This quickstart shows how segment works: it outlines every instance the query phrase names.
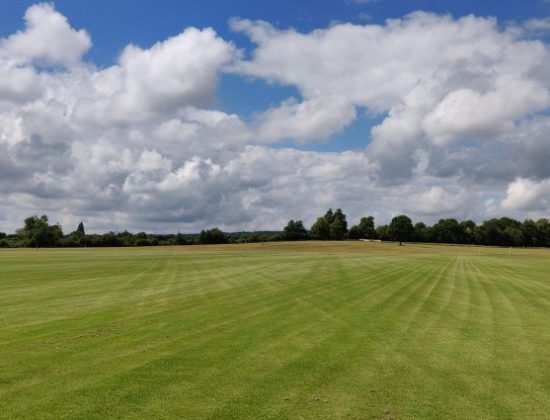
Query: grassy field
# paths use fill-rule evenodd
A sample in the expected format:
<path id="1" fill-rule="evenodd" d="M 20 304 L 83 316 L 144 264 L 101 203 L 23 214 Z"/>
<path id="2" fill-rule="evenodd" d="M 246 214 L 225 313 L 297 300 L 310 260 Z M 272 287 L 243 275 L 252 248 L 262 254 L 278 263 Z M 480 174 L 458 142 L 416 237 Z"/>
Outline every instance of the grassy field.
<path id="1" fill-rule="evenodd" d="M 372 244 L 350 242 L 158 248 L 49 250 L 0 250 L 0 417 L 20 419 L 103 418 L 214 419 L 308 418 L 315 419 L 499 418 L 550 418 L 550 251 L 445 246 Z"/>

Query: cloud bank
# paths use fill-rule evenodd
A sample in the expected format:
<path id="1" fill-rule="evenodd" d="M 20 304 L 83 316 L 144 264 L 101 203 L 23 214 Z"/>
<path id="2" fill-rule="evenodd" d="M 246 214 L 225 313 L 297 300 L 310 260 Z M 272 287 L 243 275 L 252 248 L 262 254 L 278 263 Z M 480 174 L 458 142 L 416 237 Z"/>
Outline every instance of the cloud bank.
<path id="1" fill-rule="evenodd" d="M 50 4 L 36 4 L 26 11 L 23 30 L 0 40 L 0 230 L 13 230 L 27 214 L 45 213 L 69 227 L 84 219 L 90 230 L 131 229 L 158 231 L 192 231 L 215 224 L 225 229 L 280 229 L 289 218 L 302 218 L 308 223 L 328 207 L 342 207 L 352 219 L 371 213 L 381 222 L 403 212 L 427 221 L 449 216 L 478 219 L 504 213 L 522 217 L 548 216 L 550 183 L 549 94 L 550 55 L 546 44 L 532 36 L 542 25 L 533 21 L 503 28 L 496 20 L 471 16 L 456 18 L 420 12 L 379 25 L 340 24 L 306 33 L 277 28 L 266 22 L 232 19 L 231 28 L 247 35 L 256 47 L 245 52 L 210 29 L 187 28 L 181 33 L 146 48 L 128 44 L 114 65 L 101 69 L 85 59 L 93 40 L 85 29 L 75 28 Z M 223 73 L 296 88 L 300 95 L 245 116 L 218 107 L 216 94 Z M 365 136 L 363 148 L 339 152 L 305 151 L 304 145 L 338 141 L 339 134 L 367 115 L 380 121 Z"/>

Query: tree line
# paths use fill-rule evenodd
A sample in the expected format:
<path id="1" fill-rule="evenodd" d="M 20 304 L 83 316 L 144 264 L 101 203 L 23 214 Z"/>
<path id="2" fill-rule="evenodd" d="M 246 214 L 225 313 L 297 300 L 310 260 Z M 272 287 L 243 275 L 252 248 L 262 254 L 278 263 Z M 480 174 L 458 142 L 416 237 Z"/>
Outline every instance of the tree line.
<path id="1" fill-rule="evenodd" d="M 290 220 L 282 231 L 228 232 L 224 232 L 218 228 L 206 229 L 194 234 L 157 234 L 122 232 L 109 232 L 102 234 L 86 234 L 82 221 L 75 230 L 65 235 L 60 224 L 50 224 L 47 215 L 29 217 L 25 219 L 22 227 L 10 235 L 0 232 L 0 247 L 111 247 L 213 244 L 310 240 L 371 240 L 459 244 L 506 246 L 517 247 L 550 247 L 550 222 L 547 218 L 519 221 L 508 217 L 494 218 L 478 224 L 471 220 L 459 221 L 452 218 L 442 219 L 430 226 L 420 222 L 414 223 L 407 215 L 400 215 L 393 218 L 390 223 L 376 226 L 374 217 L 370 216 L 361 217 L 359 223 L 348 228 L 347 216 L 339 209 L 329 209 L 325 214 L 317 218 L 308 230 L 301 220 Z"/>
<path id="2" fill-rule="evenodd" d="M 241 232 L 223 232 L 217 228 L 207 229 L 197 233 L 185 234 L 181 233 L 169 234 L 155 234 L 142 232 L 132 233 L 127 231 L 119 232 L 112 231 L 101 234 L 87 234 L 83 223 L 81 221 L 75 230 L 65 235 L 60 224 L 50 224 L 47 214 L 40 216 L 32 216 L 25 219 L 22 227 L 13 234 L 0 233 L 0 248 L 12 248 L 29 247 L 33 248 L 54 247 L 111 247 L 152 246 L 187 245 L 210 244 L 264 242 L 282 240 L 282 233 L 269 231 Z"/>
<path id="3" fill-rule="evenodd" d="M 495 218 L 485 221 L 478 225 L 472 220 L 459 221 L 453 218 L 440 219 L 435 225 L 429 226 L 422 222 L 414 223 L 407 215 L 400 215 L 393 218 L 389 224 L 375 226 L 374 217 L 370 216 L 362 217 L 357 225 L 350 226 L 349 231 L 345 214 L 339 208 L 335 211 L 329 209 L 324 215 L 318 218 L 308 231 L 300 220 L 290 220 L 284 230 L 284 240 L 329 240 L 358 239 L 390 241 L 459 244 L 525 247 L 550 247 L 550 220 L 543 218 L 536 221 L 529 219 L 520 221 L 507 217 Z"/>

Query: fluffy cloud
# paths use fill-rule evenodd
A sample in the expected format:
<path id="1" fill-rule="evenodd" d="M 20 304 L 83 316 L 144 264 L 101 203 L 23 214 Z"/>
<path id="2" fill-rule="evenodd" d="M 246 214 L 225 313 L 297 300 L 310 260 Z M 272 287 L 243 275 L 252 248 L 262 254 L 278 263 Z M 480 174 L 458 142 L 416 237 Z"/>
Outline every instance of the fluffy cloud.
<path id="1" fill-rule="evenodd" d="M 258 133 L 259 138 L 269 141 L 274 141 L 282 139 L 294 139 L 302 142 L 316 140 L 323 140 L 350 124 L 356 117 L 355 107 L 339 98 L 323 97 L 299 103 L 292 99 L 285 102 L 278 107 L 270 109 L 259 116 Z"/>
<path id="2" fill-rule="evenodd" d="M 429 215 L 441 215 L 446 213 L 455 214 L 459 213 L 460 207 L 465 207 L 471 204 L 471 200 L 468 199 L 464 191 L 459 191 L 449 192 L 439 186 L 434 186 L 429 189 L 419 194 L 412 196 L 410 208 L 417 213 Z"/>
<path id="3" fill-rule="evenodd" d="M 124 50 L 117 65 L 95 72 L 89 76 L 91 83 L 87 96 L 82 97 L 75 107 L 75 116 L 84 122 L 121 123 L 133 123 L 151 118 L 158 118 L 175 115 L 177 111 L 187 107 L 207 105 L 213 101 L 220 67 L 231 60 L 235 52 L 232 46 L 218 37 L 212 29 L 199 30 L 194 28 L 189 28 L 179 35 L 154 45 L 147 50 L 131 45 Z"/>
<path id="4" fill-rule="evenodd" d="M 539 181 L 522 178 L 518 178 L 508 186 L 506 198 L 502 201 L 501 206 L 504 210 L 547 211 L 550 206 L 550 179 Z"/>
<path id="5" fill-rule="evenodd" d="M 337 98 L 341 111 L 347 107 L 365 107 L 372 112 L 387 116 L 372 131 L 371 155 L 388 168 L 386 175 L 410 176 L 417 162 L 412 157 L 417 149 L 430 146 L 443 147 L 453 142 L 475 137 L 484 140 L 512 130 L 521 121 L 547 108 L 549 103 L 548 80 L 541 72 L 548 64 L 548 53 L 545 45 L 538 41 L 521 39 L 522 33 L 514 29 L 501 31 L 495 20 L 469 16 L 454 21 L 451 17 L 418 12 L 401 19 L 390 20 L 383 26 L 342 24 L 304 34 L 291 30 L 279 30 L 264 22 L 233 20 L 233 29 L 247 33 L 257 45 L 251 60 L 239 62 L 237 71 L 281 84 L 297 86 L 304 99 L 304 104 L 329 98 Z M 323 127 L 326 135 L 331 135 L 332 126 Z"/>
<path id="6" fill-rule="evenodd" d="M 458 89 L 448 94 L 423 120 L 423 130 L 432 139 L 435 144 L 447 144 L 449 140 L 469 136 L 482 136 L 507 132 L 513 129 L 514 122 L 531 113 L 543 109 L 547 106 L 549 98 L 548 91 L 531 81 L 506 80 L 501 82 L 502 86 L 486 93 L 480 93 L 470 89 Z"/>
<path id="7" fill-rule="evenodd" d="M 352 220 L 371 213 L 381 222 L 402 212 L 430 222 L 442 216 L 480 218 L 499 210 L 521 215 L 548 209 L 549 150 L 548 81 L 549 55 L 544 42 L 524 39 L 525 31 L 500 28 L 495 20 L 470 17 L 458 19 L 419 12 L 381 25 L 340 24 L 308 33 L 278 29 L 265 22 L 232 20 L 232 28 L 246 33 L 258 45 L 248 55 L 210 29 L 193 28 L 146 48 L 128 45 L 114 64 L 101 70 L 83 59 L 93 43 L 85 30 L 75 28 L 49 4 L 39 4 L 27 10 L 24 29 L 0 41 L 0 230 L 13 230 L 24 215 L 46 212 L 69 228 L 82 218 L 90 230 L 123 229 L 165 231 L 194 231 L 209 225 L 230 229 L 279 228 L 290 218 L 303 218 L 307 224 L 328 207 L 342 206 Z M 217 106 L 216 91 L 222 72 L 298 88 L 299 95 L 247 116 Z M 366 134 L 363 148 L 339 152 L 303 151 L 305 143 L 335 141 L 333 136 L 363 117 L 365 112 L 381 121 Z"/>
<path id="8" fill-rule="evenodd" d="M 83 55 L 92 46 L 91 39 L 85 30 L 73 30 L 64 16 L 54 10 L 53 4 L 42 3 L 30 7 L 26 12 L 25 17 L 26 26 L 24 31 L 19 32 L 0 42 L 0 56 L 4 55 L 19 61 L 37 61 L 49 64 L 59 64 L 69 66 L 77 64 Z"/>

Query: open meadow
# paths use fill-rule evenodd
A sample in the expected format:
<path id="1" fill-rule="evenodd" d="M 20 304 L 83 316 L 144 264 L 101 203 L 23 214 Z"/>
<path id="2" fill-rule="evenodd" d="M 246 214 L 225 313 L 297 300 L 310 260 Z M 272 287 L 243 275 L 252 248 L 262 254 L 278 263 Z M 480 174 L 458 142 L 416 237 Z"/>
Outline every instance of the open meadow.
<path id="1" fill-rule="evenodd" d="M 550 414 L 550 250 L 535 250 L 454 246 L 374 244 L 360 242 L 290 243 L 155 248 L 0 250 L 0 418 L 21 419 L 173 418 L 178 419 L 306 419 L 507 418 L 548 418 Z"/>

